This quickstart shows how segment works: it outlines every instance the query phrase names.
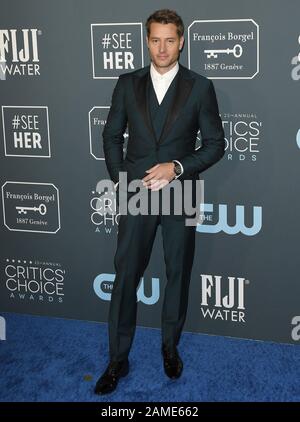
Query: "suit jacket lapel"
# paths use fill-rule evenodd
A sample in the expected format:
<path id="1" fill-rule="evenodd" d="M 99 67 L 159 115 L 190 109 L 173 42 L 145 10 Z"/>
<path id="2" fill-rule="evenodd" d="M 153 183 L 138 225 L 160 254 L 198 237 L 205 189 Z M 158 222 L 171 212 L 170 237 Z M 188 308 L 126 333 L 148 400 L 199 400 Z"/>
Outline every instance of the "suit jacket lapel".
<path id="1" fill-rule="evenodd" d="M 184 67 L 179 63 L 179 70 L 178 72 L 174 97 L 165 122 L 160 138 L 157 139 L 153 128 L 148 105 L 148 98 L 150 79 L 150 67 L 149 65 L 147 71 L 143 76 L 134 79 L 134 88 L 137 101 L 138 107 L 142 114 L 146 125 L 152 134 L 157 143 L 161 143 L 179 116 L 182 108 L 188 99 L 194 83 L 194 79 L 186 76 Z"/>
<path id="2" fill-rule="evenodd" d="M 144 121 L 146 125 L 156 140 L 156 137 L 154 129 L 152 125 L 152 121 L 150 116 L 148 96 L 149 92 L 149 85 L 151 81 L 150 78 L 150 65 L 148 70 L 143 76 L 134 78 L 134 87 L 138 108 L 143 116 Z"/>
<path id="3" fill-rule="evenodd" d="M 158 141 L 160 144 L 164 139 L 165 138 L 177 119 L 180 115 L 181 110 L 186 102 L 189 96 L 193 86 L 194 79 L 190 78 L 185 78 L 183 73 L 183 68 L 180 66 L 178 73 L 178 78 L 176 82 L 175 94 L 171 105 L 169 109 L 167 117 L 159 140 Z"/>

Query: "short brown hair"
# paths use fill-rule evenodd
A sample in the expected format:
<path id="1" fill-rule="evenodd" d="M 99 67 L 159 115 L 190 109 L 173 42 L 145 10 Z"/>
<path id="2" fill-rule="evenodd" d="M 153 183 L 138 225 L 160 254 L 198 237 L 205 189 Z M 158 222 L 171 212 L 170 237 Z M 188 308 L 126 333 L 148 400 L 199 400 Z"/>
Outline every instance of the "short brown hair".
<path id="1" fill-rule="evenodd" d="M 183 35 L 184 31 L 184 25 L 182 19 L 174 10 L 166 9 L 162 9 L 156 11 L 148 17 L 148 18 L 146 22 L 146 27 L 148 38 L 150 34 L 150 26 L 153 22 L 165 24 L 172 23 L 176 25 L 177 29 L 177 33 L 180 38 Z"/>

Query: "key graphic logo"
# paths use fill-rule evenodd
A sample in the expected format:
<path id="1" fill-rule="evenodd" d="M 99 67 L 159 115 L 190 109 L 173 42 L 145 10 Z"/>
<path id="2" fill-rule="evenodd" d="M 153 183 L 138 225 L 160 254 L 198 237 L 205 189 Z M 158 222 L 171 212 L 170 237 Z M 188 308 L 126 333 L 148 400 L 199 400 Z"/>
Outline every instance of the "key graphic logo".
<path id="1" fill-rule="evenodd" d="M 233 19 L 229 20 L 195 20 L 188 28 L 188 67 L 191 69 L 212 79 L 252 79 L 259 73 L 259 25 L 252 19 Z"/>
<path id="2" fill-rule="evenodd" d="M 20 231 L 40 233 L 56 233 L 60 228 L 59 190 L 52 183 L 37 183 L 27 182 L 7 181 L 2 187 L 2 196 L 4 224 L 10 231 Z"/>

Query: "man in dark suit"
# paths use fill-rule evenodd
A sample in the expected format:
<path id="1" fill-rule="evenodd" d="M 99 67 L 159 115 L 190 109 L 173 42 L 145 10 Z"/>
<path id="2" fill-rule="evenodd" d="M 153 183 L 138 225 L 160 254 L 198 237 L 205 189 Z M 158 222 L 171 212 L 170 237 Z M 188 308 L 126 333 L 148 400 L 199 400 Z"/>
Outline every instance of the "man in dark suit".
<path id="1" fill-rule="evenodd" d="M 179 64 L 178 60 L 184 41 L 183 35 L 184 29 L 182 19 L 173 11 L 166 9 L 154 12 L 146 22 L 148 48 L 152 64 L 143 68 L 120 76 L 113 93 L 111 107 L 103 133 L 104 154 L 108 171 L 118 190 L 119 172 L 126 172 L 129 181 L 140 179 L 148 192 L 160 192 L 175 179 L 195 182 L 201 173 L 223 157 L 225 146 L 224 134 L 213 83 L 208 79 Z M 111 393 L 116 387 L 120 378 L 127 375 L 129 371 L 128 357 L 135 333 L 137 305 L 136 290 L 149 261 L 157 227 L 161 225 L 167 279 L 162 310 L 162 341 L 161 348 L 165 373 L 174 380 L 181 375 L 183 367 L 177 348 L 186 316 L 188 301 L 188 292 L 195 248 L 195 227 L 186 225 L 184 212 L 180 215 L 171 214 L 141 215 L 122 214 L 119 221 L 118 240 L 114 263 L 116 271 L 109 312 L 109 331 L 110 363 L 95 385 L 95 394 Z M 129 136 L 126 157 L 123 158 L 124 132 L 128 124 Z M 201 133 L 202 148 L 194 149 L 199 128 Z M 194 184 L 190 201 L 194 200 L 196 184 Z"/>

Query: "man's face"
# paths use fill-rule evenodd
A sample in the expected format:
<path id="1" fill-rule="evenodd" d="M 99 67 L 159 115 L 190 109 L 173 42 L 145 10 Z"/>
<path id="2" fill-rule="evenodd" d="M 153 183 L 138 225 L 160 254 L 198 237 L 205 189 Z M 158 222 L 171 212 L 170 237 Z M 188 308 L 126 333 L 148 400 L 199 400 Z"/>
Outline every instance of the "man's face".
<path id="1" fill-rule="evenodd" d="M 183 45 L 184 40 L 183 36 L 179 37 L 177 33 L 177 29 L 176 25 L 172 23 L 164 24 L 153 22 L 150 26 L 150 31 L 149 38 L 147 35 L 147 45 L 149 49 L 150 57 L 157 70 L 161 73 L 164 73 L 171 69 L 178 58 L 181 49 Z"/>

